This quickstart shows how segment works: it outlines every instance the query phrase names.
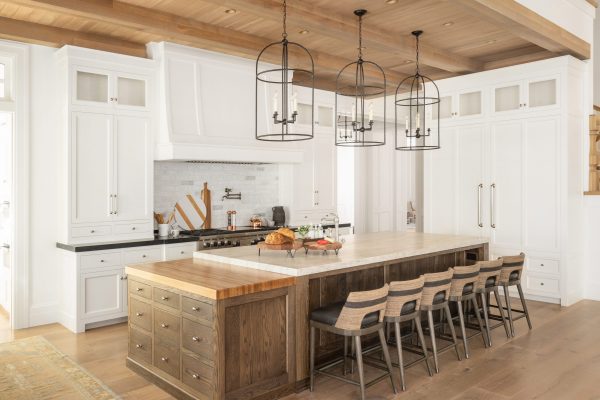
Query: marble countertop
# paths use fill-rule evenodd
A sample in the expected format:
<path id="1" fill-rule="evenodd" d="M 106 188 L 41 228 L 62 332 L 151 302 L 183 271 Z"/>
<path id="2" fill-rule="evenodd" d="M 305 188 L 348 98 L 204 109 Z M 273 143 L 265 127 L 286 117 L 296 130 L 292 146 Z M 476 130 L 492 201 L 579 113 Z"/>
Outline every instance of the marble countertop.
<path id="1" fill-rule="evenodd" d="M 258 256 L 258 249 L 254 246 L 239 247 L 198 251 L 194 253 L 194 259 L 215 262 L 293 276 L 302 276 L 400 259 L 456 249 L 480 245 L 488 243 L 489 239 L 467 236 L 432 234 L 409 232 L 380 232 L 343 236 L 347 240 L 337 256 L 332 250 L 326 254 L 322 252 L 311 251 L 306 255 L 303 249 L 298 250 L 294 258 L 289 257 L 285 251 L 275 251 L 263 250 Z"/>

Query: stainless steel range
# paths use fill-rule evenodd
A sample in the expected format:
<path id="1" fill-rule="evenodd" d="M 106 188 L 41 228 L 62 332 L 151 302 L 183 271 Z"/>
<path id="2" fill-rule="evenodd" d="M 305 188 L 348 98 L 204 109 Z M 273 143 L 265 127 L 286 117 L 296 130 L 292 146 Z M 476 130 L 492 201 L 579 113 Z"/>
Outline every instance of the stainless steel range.
<path id="1" fill-rule="evenodd" d="M 234 230 L 220 229 L 205 229 L 190 231 L 182 231 L 181 233 L 185 235 L 196 236 L 198 237 L 199 244 L 198 248 L 200 251 L 218 248 L 222 248 L 244 246 L 254 245 L 265 240 L 266 236 L 272 231 L 278 229 L 275 227 L 266 227 L 254 228 L 247 225 L 242 227 L 238 227 Z"/>

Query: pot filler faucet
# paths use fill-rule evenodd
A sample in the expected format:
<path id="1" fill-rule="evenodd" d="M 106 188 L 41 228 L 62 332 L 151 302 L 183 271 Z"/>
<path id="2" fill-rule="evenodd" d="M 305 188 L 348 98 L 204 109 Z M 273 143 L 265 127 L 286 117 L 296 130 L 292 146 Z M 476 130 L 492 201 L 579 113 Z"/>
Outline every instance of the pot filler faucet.
<path id="1" fill-rule="evenodd" d="M 333 223 L 335 226 L 335 234 L 334 238 L 336 242 L 339 242 L 339 216 L 335 213 L 328 213 L 321 219 L 321 223 Z"/>
<path id="2" fill-rule="evenodd" d="M 232 189 L 230 188 L 225 188 L 225 195 L 221 197 L 223 202 L 225 199 L 234 200 L 241 200 L 241 192 L 239 193 L 232 193 Z"/>

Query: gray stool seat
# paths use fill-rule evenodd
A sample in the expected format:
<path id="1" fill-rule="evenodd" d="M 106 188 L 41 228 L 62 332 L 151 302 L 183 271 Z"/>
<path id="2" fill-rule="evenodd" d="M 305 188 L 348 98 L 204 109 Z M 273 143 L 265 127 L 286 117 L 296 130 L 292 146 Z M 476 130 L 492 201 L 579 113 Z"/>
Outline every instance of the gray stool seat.
<path id="1" fill-rule="evenodd" d="M 498 277 L 494 276 L 486 279 L 485 286 L 487 288 L 493 287 L 497 286 L 497 278 Z"/>
<path id="2" fill-rule="evenodd" d="M 314 321 L 333 326 L 335 325 L 344 306 L 345 301 L 334 303 L 327 306 L 316 309 L 311 312 L 310 319 Z M 379 310 L 368 314 L 364 317 L 361 324 L 361 328 L 365 328 L 370 326 L 379 322 Z"/>
<path id="3" fill-rule="evenodd" d="M 446 302 L 446 295 L 445 291 L 441 291 L 436 294 L 435 295 L 433 298 L 432 304 L 437 305 L 435 304 L 440 304 Z"/>
<path id="4" fill-rule="evenodd" d="M 463 295 L 467 295 L 473 293 L 474 289 L 474 285 L 475 284 L 471 283 L 464 286 L 462 292 Z"/>

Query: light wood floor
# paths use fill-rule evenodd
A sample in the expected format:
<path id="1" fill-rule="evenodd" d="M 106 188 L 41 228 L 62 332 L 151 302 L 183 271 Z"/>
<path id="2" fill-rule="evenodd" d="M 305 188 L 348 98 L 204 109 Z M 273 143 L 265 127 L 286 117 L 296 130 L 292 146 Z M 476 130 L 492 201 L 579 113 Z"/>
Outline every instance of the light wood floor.
<path id="1" fill-rule="evenodd" d="M 528 302 L 533 319 L 534 329 L 530 332 L 523 318 L 516 323 L 517 338 L 507 340 L 503 328 L 493 330 L 493 348 L 484 349 L 480 336 L 471 340 L 471 359 L 458 362 L 453 352 L 448 352 L 440 357 L 440 373 L 430 379 L 423 366 L 419 365 L 407 370 L 407 391 L 394 397 L 388 380 L 381 382 L 366 390 L 369 399 L 478 399 L 492 400 L 511 399 L 559 399 L 600 400 L 600 344 L 600 302 L 584 301 L 564 310 L 556 305 Z M 97 377 L 125 399 L 164 400 L 172 397 L 126 368 L 127 332 L 125 324 L 96 329 L 77 335 L 56 324 L 17 331 L 10 330 L 0 318 L 0 342 L 37 335 L 41 335 Z M 307 391 L 286 397 L 286 400 L 314 399 L 358 400 L 357 388 L 319 375 L 315 393 Z M 367 366 L 367 373 L 378 373 Z M 397 370 L 394 377 L 398 381 Z"/>

